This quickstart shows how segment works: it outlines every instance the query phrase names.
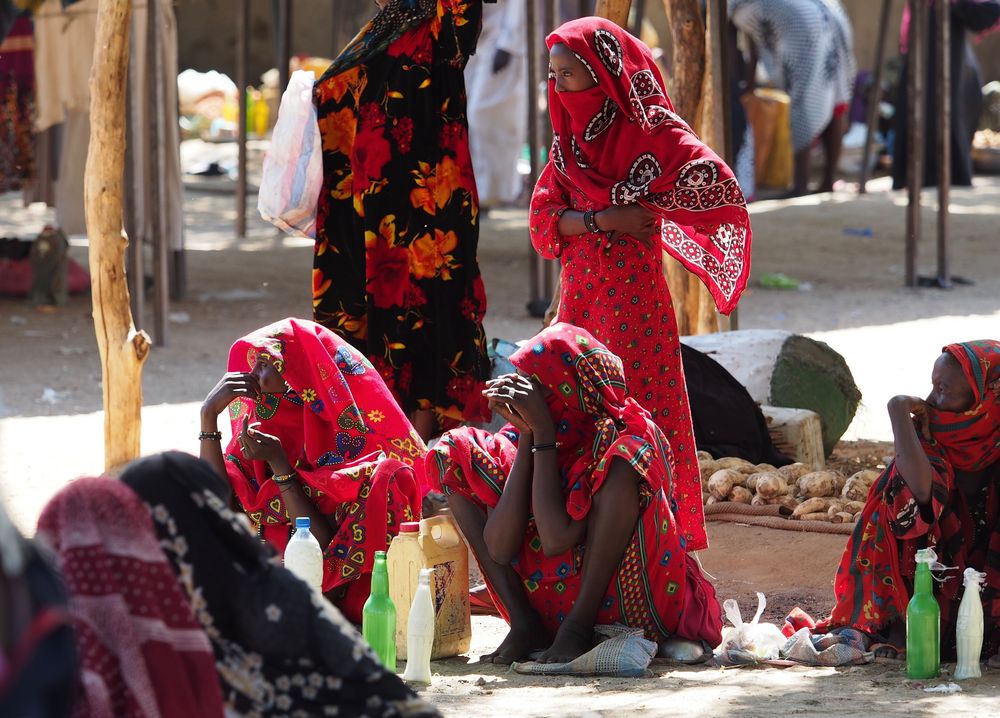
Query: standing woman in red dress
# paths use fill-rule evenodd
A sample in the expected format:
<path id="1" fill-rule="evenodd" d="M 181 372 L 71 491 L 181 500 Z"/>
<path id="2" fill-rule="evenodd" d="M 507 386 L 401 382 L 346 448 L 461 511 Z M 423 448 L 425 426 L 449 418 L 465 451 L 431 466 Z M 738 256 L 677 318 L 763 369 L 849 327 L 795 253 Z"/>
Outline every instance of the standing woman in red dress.
<path id="1" fill-rule="evenodd" d="M 378 0 L 379 13 L 342 52 L 315 85 L 314 96 L 323 143 L 324 185 L 319 199 L 313 277 L 314 319 L 346 338 L 372 361 L 424 440 L 452 425 L 489 418 L 481 392 L 490 371 L 482 322 L 487 302 L 477 261 L 478 202 L 468 141 L 464 68 L 475 47 L 481 24 L 482 0 Z"/>
<path id="2" fill-rule="evenodd" d="M 550 54 L 549 107 L 554 136 L 550 159 L 539 179 L 531 203 L 530 230 L 534 247 L 541 256 L 562 262 L 561 294 L 557 320 L 585 328 L 623 360 L 630 395 L 649 411 L 670 443 L 675 459 L 675 497 L 679 505 L 678 519 L 688 551 L 707 547 L 696 451 L 675 315 L 662 269 L 662 253 L 667 251 L 707 285 L 720 311 L 728 314 L 736 305 L 750 272 L 751 229 L 745 199 L 730 168 L 674 113 L 649 47 L 610 21 L 591 16 L 566 23 L 546 38 Z"/>

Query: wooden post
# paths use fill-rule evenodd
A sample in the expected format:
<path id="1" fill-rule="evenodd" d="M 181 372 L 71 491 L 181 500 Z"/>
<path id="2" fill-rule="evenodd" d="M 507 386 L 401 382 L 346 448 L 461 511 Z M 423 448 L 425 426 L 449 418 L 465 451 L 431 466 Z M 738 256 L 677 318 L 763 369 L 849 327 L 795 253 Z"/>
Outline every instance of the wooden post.
<path id="1" fill-rule="evenodd" d="M 635 7 L 634 20 L 633 18 L 631 33 L 636 37 L 641 39 L 642 27 L 646 14 L 646 0 L 635 0 L 634 9 Z"/>
<path id="2" fill-rule="evenodd" d="M 290 73 L 292 26 L 292 13 L 291 0 L 274 0 L 275 31 L 276 35 L 276 57 L 279 74 L 279 95 L 283 93 L 288 84 Z"/>
<path id="3" fill-rule="evenodd" d="M 939 288 L 952 288 L 948 257 L 948 234 L 951 174 L 950 118 L 951 106 L 950 30 L 950 2 L 939 0 L 935 5 L 937 24 L 937 50 L 936 54 L 937 70 L 937 153 L 938 175 L 937 179 L 938 199 L 937 230 L 937 272 L 936 283 Z"/>
<path id="4" fill-rule="evenodd" d="M 882 0 L 875 56 L 873 68 L 872 87 L 870 94 L 867 118 L 867 127 L 859 179 L 859 194 L 866 194 L 866 186 L 868 178 L 875 133 L 879 115 L 879 106 L 884 67 L 885 54 L 891 7 L 891 0 Z"/>
<path id="5" fill-rule="evenodd" d="M 705 24 L 703 20 L 699 0 L 665 0 L 663 2 L 671 32 L 672 44 L 672 80 L 670 90 L 670 96 L 676 112 L 697 132 L 699 122 L 703 80 L 705 69 Z"/>
<path id="6" fill-rule="evenodd" d="M 907 114 L 907 174 L 908 200 L 906 220 L 905 273 L 905 286 L 917 287 L 917 252 L 921 231 L 921 192 L 924 176 L 923 158 L 924 152 L 923 94 L 925 69 L 926 3 L 922 0 L 910 0 L 910 16 L 908 54 L 908 104 L 905 110 Z"/>
<path id="7" fill-rule="evenodd" d="M 89 258 L 95 331 L 101 360 L 104 411 L 105 469 L 113 469 L 139 456 L 142 396 L 141 373 L 150 345 L 149 336 L 134 328 L 125 273 L 125 256 L 128 240 L 123 228 L 123 185 L 125 142 L 125 92 L 127 87 L 131 4 L 130 0 L 99 0 L 94 59 L 89 82 L 91 131 L 84 180 L 85 216 L 90 247 Z"/>
<path id="8" fill-rule="evenodd" d="M 628 24 L 628 18 L 631 7 L 631 0 L 597 0 L 595 10 L 595 15 L 612 21 L 627 30 Z"/>
<path id="9" fill-rule="evenodd" d="M 526 67 L 528 102 L 528 131 L 530 184 L 533 188 L 537 182 L 541 169 L 539 150 L 541 139 L 539 124 L 538 85 L 538 46 L 536 0 L 511 0 L 526 2 L 526 42 L 527 46 Z M 529 300 L 527 306 L 530 314 L 535 317 L 538 312 L 537 306 L 543 301 L 540 274 L 542 259 L 534 250 L 529 241 Z"/>
<path id="10" fill-rule="evenodd" d="M 247 135 L 246 90 L 248 84 L 250 28 L 250 0 L 237 0 L 237 77 L 236 82 L 238 95 L 237 99 L 238 111 L 237 117 L 238 127 L 238 165 L 236 183 L 236 235 L 242 238 L 246 236 L 247 160 Z"/>

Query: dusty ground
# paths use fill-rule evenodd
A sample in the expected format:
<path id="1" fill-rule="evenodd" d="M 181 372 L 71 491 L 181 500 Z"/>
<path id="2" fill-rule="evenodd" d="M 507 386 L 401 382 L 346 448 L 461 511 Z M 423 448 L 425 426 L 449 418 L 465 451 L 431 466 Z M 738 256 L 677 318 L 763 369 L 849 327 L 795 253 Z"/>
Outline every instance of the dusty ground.
<path id="1" fill-rule="evenodd" d="M 864 404 L 846 438 L 865 442 L 840 445 L 834 461 L 844 468 L 877 465 L 888 452 L 884 402 L 895 393 L 926 391 L 931 363 L 944 342 L 997 335 L 1000 324 L 1000 254 L 995 247 L 1000 181 L 981 181 L 975 189 L 953 191 L 951 271 L 976 282 L 950 291 L 902 289 L 904 197 L 896 193 L 876 192 L 860 198 L 848 193 L 757 203 L 752 208 L 755 235 L 753 283 L 739 309 L 740 328 L 778 328 L 810 334 L 831 344 L 846 357 L 864 394 Z M 925 693 L 890 665 L 841 670 L 720 670 L 656 668 L 656 678 L 640 680 L 527 679 L 472 659 L 437 663 L 442 675 L 428 694 L 449 715 L 661 715 L 681 711 L 693 715 L 854 714 L 995 714 L 996 672 L 953 696 Z M 143 450 L 149 452 L 171 448 L 197 451 L 197 405 L 224 369 L 229 343 L 243 333 L 286 315 L 309 316 L 310 243 L 283 238 L 253 217 L 246 240 L 233 238 L 233 201 L 224 195 L 189 191 L 186 203 L 190 294 L 174 306 L 166 344 L 154 348 L 144 372 Z M 99 365 L 87 297 L 74 297 L 68 307 L 53 316 L 35 313 L 22 300 L 0 299 L 0 323 L 6 341 L 0 343 L 0 491 L 20 526 L 29 533 L 45 500 L 75 475 L 98 472 L 102 464 Z M 731 524 L 711 523 L 711 548 L 700 556 L 723 598 L 737 598 L 746 613 L 753 613 L 756 589 L 768 595 L 768 619 L 778 621 L 796 604 L 817 615 L 829 607 L 833 573 L 845 542 L 842 536 L 785 532 Z M 526 316 L 528 249 L 524 212 L 499 211 L 484 223 L 480 259 L 490 300 L 487 333 L 513 339 L 529 336 L 539 324 Z M 0 235 L 36 232 L 47 217 L 45 211 L 21 209 L 15 197 L 0 197 Z M 496 620 L 478 618 L 472 656 L 491 650 L 503 636 Z M 755 284 L 763 273 L 783 272 L 811 285 L 803 291 L 764 290 Z M 933 270 L 933 214 L 928 210 L 920 258 L 921 273 Z M 72 255 L 86 264 L 86 243 L 75 240 Z"/>

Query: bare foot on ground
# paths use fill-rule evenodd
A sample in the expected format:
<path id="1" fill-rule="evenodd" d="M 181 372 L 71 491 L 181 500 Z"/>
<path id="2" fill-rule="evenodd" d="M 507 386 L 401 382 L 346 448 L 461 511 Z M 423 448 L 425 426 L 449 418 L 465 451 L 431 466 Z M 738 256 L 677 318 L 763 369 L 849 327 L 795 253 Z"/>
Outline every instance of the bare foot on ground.
<path id="1" fill-rule="evenodd" d="M 532 652 L 542 649 L 548 644 L 548 634 L 540 622 L 534 623 L 512 624 L 510 631 L 499 647 L 489 654 L 480 657 L 480 662 L 508 665 L 513 662 L 526 660 Z"/>
<path id="2" fill-rule="evenodd" d="M 537 661 L 544 663 L 565 663 L 573 660 L 592 649 L 593 643 L 593 626 L 583 627 L 573 623 L 567 619 L 562 623 L 552 644 Z"/>

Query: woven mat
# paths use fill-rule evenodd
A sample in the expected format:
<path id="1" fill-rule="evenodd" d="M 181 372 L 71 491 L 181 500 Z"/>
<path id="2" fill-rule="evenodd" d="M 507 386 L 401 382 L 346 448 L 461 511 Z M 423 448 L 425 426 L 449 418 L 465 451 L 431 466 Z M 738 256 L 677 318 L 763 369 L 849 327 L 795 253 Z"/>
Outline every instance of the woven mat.
<path id="1" fill-rule="evenodd" d="M 786 507 L 776 505 L 756 506 L 734 502 L 719 502 L 704 507 L 706 520 L 735 522 L 783 530 L 848 535 L 853 534 L 855 523 L 836 524 L 823 521 L 804 521 L 790 519 L 791 510 Z"/>

